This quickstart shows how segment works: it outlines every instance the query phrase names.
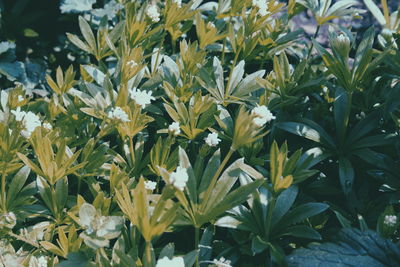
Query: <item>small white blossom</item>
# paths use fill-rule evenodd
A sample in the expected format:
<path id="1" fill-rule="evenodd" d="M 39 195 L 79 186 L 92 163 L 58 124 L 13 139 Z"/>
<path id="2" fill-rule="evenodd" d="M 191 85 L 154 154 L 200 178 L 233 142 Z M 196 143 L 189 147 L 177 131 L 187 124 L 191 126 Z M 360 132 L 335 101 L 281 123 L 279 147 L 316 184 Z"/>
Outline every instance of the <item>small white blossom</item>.
<path id="1" fill-rule="evenodd" d="M 39 127 L 41 126 L 41 122 L 39 116 L 30 111 L 28 111 L 23 118 L 22 122 L 25 129 L 21 131 L 22 136 L 26 137 L 24 138 L 29 138 L 34 130 L 37 128 L 35 127 Z"/>
<path id="2" fill-rule="evenodd" d="M 213 147 L 218 145 L 221 140 L 218 137 L 218 133 L 214 133 L 216 132 L 212 133 L 208 134 L 209 135 L 205 138 L 205 142 L 208 146 Z"/>
<path id="3" fill-rule="evenodd" d="M 254 0 L 252 1 L 252 5 L 254 8 L 258 8 L 258 15 L 263 16 L 265 16 L 269 14 L 267 3 L 267 1 L 265 0 Z"/>
<path id="4" fill-rule="evenodd" d="M 127 62 L 126 65 L 129 66 L 131 67 L 129 68 L 133 68 L 138 65 L 134 60 L 131 60 Z"/>
<path id="5" fill-rule="evenodd" d="M 215 259 L 213 260 L 213 264 L 217 266 L 218 267 L 233 267 L 229 264 L 231 264 L 231 261 L 226 259 L 223 257 L 222 256 L 219 260 Z"/>
<path id="6" fill-rule="evenodd" d="M 133 100 L 139 105 L 143 108 L 145 108 L 145 106 L 151 103 L 151 100 L 155 100 L 155 99 L 152 95 L 152 91 L 147 91 L 149 92 L 138 90 L 140 89 L 135 88 L 128 90 L 130 91 L 131 99 Z"/>
<path id="7" fill-rule="evenodd" d="M 53 129 L 51 124 L 47 122 L 46 122 L 41 125 L 47 130 L 51 131 Z"/>
<path id="8" fill-rule="evenodd" d="M 156 267 L 185 267 L 184 261 L 182 257 L 174 257 L 173 259 L 169 259 L 169 258 L 165 256 L 157 261 Z"/>
<path id="9" fill-rule="evenodd" d="M 25 99 L 22 95 L 18 95 L 18 102 L 21 102 L 25 100 Z"/>
<path id="10" fill-rule="evenodd" d="M 182 0 L 173 0 L 172 2 L 177 4 L 179 8 L 181 8 L 182 2 Z"/>
<path id="11" fill-rule="evenodd" d="M 113 0 L 104 5 L 104 8 L 100 9 L 94 9 L 92 12 L 92 14 L 100 18 L 107 16 L 109 20 L 113 20 L 116 16 L 119 11 L 125 7 L 122 4 L 118 3 L 114 0 Z"/>
<path id="12" fill-rule="evenodd" d="M 342 44 L 350 45 L 350 40 L 347 36 L 342 33 L 337 37 L 337 41 Z"/>
<path id="13" fill-rule="evenodd" d="M 152 181 L 145 181 L 144 186 L 145 184 L 145 189 L 150 190 L 154 190 L 156 187 L 157 183 Z"/>
<path id="14" fill-rule="evenodd" d="M 388 226 L 391 227 L 395 226 L 397 223 L 397 216 L 395 215 L 385 215 L 384 220 L 384 222 L 383 223 Z"/>
<path id="15" fill-rule="evenodd" d="M 16 110 L 11 110 L 11 112 L 16 118 L 15 117 L 16 121 L 22 121 L 23 117 L 26 115 L 26 112 L 20 110 L 22 109 L 19 107 L 18 106 Z"/>
<path id="16" fill-rule="evenodd" d="M 183 168 L 180 166 L 178 166 L 175 172 L 171 173 L 169 179 L 171 184 L 178 189 L 178 190 L 183 191 L 189 178 L 187 171 L 187 169 Z"/>
<path id="17" fill-rule="evenodd" d="M 47 267 L 48 265 L 48 261 L 46 257 L 44 256 L 36 257 L 32 256 L 30 259 L 28 267 Z"/>
<path id="18" fill-rule="evenodd" d="M 61 3 L 60 7 L 61 13 L 78 13 L 92 10 L 92 5 L 96 3 L 96 0 L 63 0 Z"/>
<path id="19" fill-rule="evenodd" d="M 111 111 L 108 112 L 108 118 L 112 119 L 116 119 L 121 121 L 124 122 L 128 122 L 130 121 L 128 116 L 126 112 L 121 108 L 119 107 L 115 107 L 117 108 L 112 108 Z"/>
<path id="20" fill-rule="evenodd" d="M 216 27 L 214 23 L 210 21 L 210 22 L 207 23 L 207 28 L 210 29 L 215 29 Z"/>
<path id="21" fill-rule="evenodd" d="M 149 6 L 146 11 L 146 15 L 154 22 L 155 22 L 155 23 L 160 21 L 160 14 L 156 5 L 154 4 L 153 4 Z"/>
<path id="22" fill-rule="evenodd" d="M 0 229 L 4 227 L 5 228 L 12 229 L 16 224 L 17 220 L 15 214 L 12 212 L 7 212 L 9 213 L 5 213 L 1 215 L 0 216 Z"/>
<path id="23" fill-rule="evenodd" d="M 181 133 L 180 126 L 179 122 L 174 122 L 170 124 L 168 128 L 168 131 L 172 133 L 175 136 L 177 136 Z"/>
<path id="24" fill-rule="evenodd" d="M 253 109 L 252 112 L 256 117 L 253 120 L 253 124 L 254 122 L 257 126 L 261 127 L 263 126 L 270 121 L 276 118 L 270 111 L 267 107 L 263 105 L 264 106 L 258 106 Z"/>

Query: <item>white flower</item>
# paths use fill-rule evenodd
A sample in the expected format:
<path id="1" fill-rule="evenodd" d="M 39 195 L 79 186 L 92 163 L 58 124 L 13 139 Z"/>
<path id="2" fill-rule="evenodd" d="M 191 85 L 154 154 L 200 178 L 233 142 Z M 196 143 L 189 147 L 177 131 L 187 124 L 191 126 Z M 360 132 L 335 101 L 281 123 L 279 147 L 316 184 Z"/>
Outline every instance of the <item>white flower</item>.
<path id="1" fill-rule="evenodd" d="M 182 2 L 182 0 L 173 0 L 172 2 L 177 4 L 179 8 L 181 8 Z"/>
<path id="2" fill-rule="evenodd" d="M 226 259 L 223 257 L 222 256 L 219 260 L 215 259 L 213 260 L 213 264 L 217 266 L 218 267 L 233 267 L 229 264 L 231 264 L 231 261 Z"/>
<path id="3" fill-rule="evenodd" d="M 337 37 L 337 41 L 342 44 L 350 45 L 350 40 L 347 36 L 342 33 Z"/>
<path id="4" fill-rule="evenodd" d="M 130 121 L 128 116 L 126 112 L 121 108 L 119 107 L 115 107 L 117 108 L 112 108 L 111 111 L 108 112 L 108 118 L 112 119 L 116 119 L 121 121 L 124 122 L 128 122 Z"/>
<path id="5" fill-rule="evenodd" d="M 92 5 L 96 3 L 96 0 L 63 0 L 60 6 L 61 13 L 78 13 L 92 10 Z"/>
<path id="6" fill-rule="evenodd" d="M 15 49 L 16 45 L 16 44 L 11 42 L 3 41 L 4 42 L 0 42 L 0 54 L 4 53 L 11 49 Z"/>
<path id="7" fill-rule="evenodd" d="M 150 190 L 154 190 L 156 187 L 157 183 L 152 181 L 145 181 L 144 186 L 145 184 L 145 189 Z"/>
<path id="8" fill-rule="evenodd" d="M 18 95 L 18 102 L 21 102 L 25 100 L 25 99 L 22 95 Z"/>
<path id="9" fill-rule="evenodd" d="M 205 142 L 208 146 L 213 147 L 218 145 L 221 140 L 218 137 L 218 133 L 214 133 L 216 132 L 212 133 L 208 134 L 209 135 L 205 138 Z"/>
<path id="10" fill-rule="evenodd" d="M 172 133 L 174 136 L 178 136 L 181 132 L 179 122 L 174 122 L 170 124 L 168 128 L 168 131 Z"/>
<path id="11" fill-rule="evenodd" d="M 149 6 L 146 11 L 146 15 L 154 22 L 155 22 L 155 23 L 160 21 L 160 14 L 156 5 L 154 4 L 153 4 Z"/>
<path id="12" fill-rule="evenodd" d="M 26 112 L 20 110 L 22 109 L 19 107 L 18 106 L 16 110 L 11 110 L 11 113 L 14 114 L 15 118 L 16 116 L 16 121 L 22 121 L 23 118 L 26 114 Z"/>
<path id="13" fill-rule="evenodd" d="M 256 117 L 253 119 L 253 123 L 260 127 L 264 126 L 266 123 L 276 118 L 270 111 L 267 107 L 263 105 L 264 106 L 258 106 L 253 109 L 252 112 Z"/>
<path id="14" fill-rule="evenodd" d="M 113 20 L 117 14 L 119 10 L 123 9 L 124 7 L 123 5 L 113 0 L 104 5 L 104 8 L 100 9 L 94 9 L 92 12 L 92 14 L 100 18 L 104 17 L 106 15 L 109 20 Z"/>
<path id="15" fill-rule="evenodd" d="M 210 21 L 210 22 L 207 23 L 207 28 L 210 29 L 215 29 L 216 27 L 214 23 Z"/>
<path id="16" fill-rule="evenodd" d="M 397 216 L 395 215 L 385 215 L 384 220 L 384 222 L 383 223 L 388 226 L 392 227 L 396 225 L 397 223 Z"/>
<path id="17" fill-rule="evenodd" d="M 185 267 L 184 261 L 182 257 L 174 257 L 173 259 L 169 259 L 169 258 L 165 256 L 157 261 L 156 267 Z"/>
<path id="18" fill-rule="evenodd" d="M 151 103 L 151 100 L 155 100 L 155 99 L 152 95 L 152 91 L 147 91 L 149 92 L 138 90 L 140 89 L 135 88 L 128 90 L 130 91 L 131 99 L 132 99 L 139 105 L 143 108 L 145 108 L 146 105 Z"/>
<path id="19" fill-rule="evenodd" d="M 51 131 L 53 129 L 51 124 L 47 122 L 46 122 L 41 125 L 47 130 Z"/>
<path id="20" fill-rule="evenodd" d="M 178 190 L 183 191 L 189 178 L 187 171 L 187 169 L 183 168 L 180 166 L 178 166 L 175 172 L 171 173 L 169 179 L 171 184 L 178 189 Z"/>
<path id="21" fill-rule="evenodd" d="M 129 66 L 131 67 L 129 68 L 133 68 L 138 65 L 134 60 L 131 60 L 127 62 L 126 65 Z"/>
<path id="22" fill-rule="evenodd" d="M 22 136 L 26 137 L 24 138 L 28 138 L 32 135 L 31 134 L 36 128 L 41 126 L 41 122 L 39 116 L 30 111 L 28 111 L 23 118 L 22 124 L 23 123 L 25 129 L 21 131 Z"/>
<path id="23" fill-rule="evenodd" d="M 32 256 L 30 259 L 28 267 L 47 267 L 48 265 L 48 261 L 46 257 L 44 256 L 36 257 Z"/>
<path id="24" fill-rule="evenodd" d="M 5 213 L 1 215 L 0 216 L 0 229 L 4 227 L 10 229 L 12 229 L 16 224 L 17 220 L 15 214 L 12 212 L 7 212 L 9 213 Z"/>
<path id="25" fill-rule="evenodd" d="M 258 15 L 263 16 L 265 16 L 269 14 L 267 3 L 267 1 L 265 0 L 254 0 L 252 1 L 252 5 L 254 8 L 258 8 Z"/>

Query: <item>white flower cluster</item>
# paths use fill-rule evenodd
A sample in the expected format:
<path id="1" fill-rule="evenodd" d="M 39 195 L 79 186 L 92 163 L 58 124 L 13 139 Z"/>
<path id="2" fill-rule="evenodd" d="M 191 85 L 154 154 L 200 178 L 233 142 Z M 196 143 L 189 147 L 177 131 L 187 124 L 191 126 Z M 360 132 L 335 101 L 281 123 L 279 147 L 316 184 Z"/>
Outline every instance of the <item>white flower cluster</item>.
<path id="1" fill-rule="evenodd" d="M 172 2 L 177 4 L 179 9 L 180 7 L 181 9 L 182 1 L 183 0 L 173 0 Z"/>
<path id="2" fill-rule="evenodd" d="M 172 185 L 178 189 L 178 190 L 183 191 L 189 178 L 187 171 L 187 169 L 180 166 L 178 166 L 175 172 L 171 173 L 169 177 L 169 180 Z"/>
<path id="3" fill-rule="evenodd" d="M 123 217 L 117 216 L 103 216 L 97 212 L 96 208 L 92 205 L 85 202 L 80 208 L 79 213 L 79 221 L 80 225 L 84 227 L 85 231 L 80 234 L 80 237 L 84 240 L 85 244 L 95 249 L 109 245 L 109 240 L 118 237 L 122 228 L 124 221 Z"/>
<path id="4" fill-rule="evenodd" d="M 29 267 L 48 267 L 48 261 L 46 257 L 45 256 L 35 257 L 32 256 L 30 259 L 29 263 Z"/>
<path id="5" fill-rule="evenodd" d="M 180 126 L 179 122 L 174 122 L 169 125 L 168 130 L 168 131 L 173 134 L 171 135 L 177 136 L 181 133 Z"/>
<path id="6" fill-rule="evenodd" d="M 385 215 L 384 220 L 384 222 L 383 223 L 388 226 L 391 227 L 395 226 L 397 223 L 397 216 L 395 215 Z"/>
<path id="7" fill-rule="evenodd" d="M 134 88 L 129 90 L 131 99 L 133 100 L 139 105 L 143 108 L 145 108 L 145 106 L 151 103 L 151 100 L 155 100 L 155 99 L 152 95 L 152 91 L 147 91 L 149 92 L 139 90 L 135 86 Z"/>
<path id="8" fill-rule="evenodd" d="M 271 121 L 272 120 L 276 119 L 276 118 L 266 106 L 256 106 L 250 113 L 256 116 L 253 120 L 253 123 L 260 127 L 264 126 L 266 123 Z"/>
<path id="9" fill-rule="evenodd" d="M 127 114 L 122 108 L 118 107 L 114 108 L 112 108 L 108 113 L 108 118 L 112 119 L 116 119 L 121 121 L 124 122 L 129 122 L 130 120 Z"/>
<path id="10" fill-rule="evenodd" d="M 39 116 L 30 111 L 26 112 L 21 110 L 20 106 L 19 108 L 18 106 L 16 110 L 11 110 L 11 113 L 15 115 L 16 121 L 22 122 L 24 128 L 21 132 L 21 135 L 25 137 L 25 138 L 29 138 L 30 137 L 32 133 L 36 128 L 41 126 L 41 122 Z"/>
<path id="11" fill-rule="evenodd" d="M 231 264 L 231 261 L 226 259 L 223 257 L 222 256 L 219 260 L 215 259 L 213 260 L 213 264 L 218 267 L 233 267 L 229 264 Z"/>
<path id="12" fill-rule="evenodd" d="M 337 37 L 337 41 L 342 44 L 350 45 L 350 39 L 347 37 L 349 36 L 347 36 L 342 33 Z"/>
<path id="13" fill-rule="evenodd" d="M 51 124 L 47 122 L 45 122 L 42 124 L 43 128 L 45 128 L 47 130 L 51 131 L 53 129 Z"/>
<path id="14" fill-rule="evenodd" d="M 214 133 L 216 132 L 208 134 L 208 136 L 204 139 L 206 144 L 211 147 L 217 146 L 221 140 L 218 137 L 218 133 Z"/>
<path id="15" fill-rule="evenodd" d="M 254 8 L 258 8 L 258 14 L 261 16 L 265 16 L 269 14 L 267 3 L 267 0 L 252 0 L 252 5 Z"/>
<path id="16" fill-rule="evenodd" d="M 258 106 L 253 109 L 252 112 L 256 117 L 253 119 L 253 123 L 260 127 L 264 126 L 267 123 L 276 118 L 270 111 L 267 107 L 263 105 L 264 106 Z"/>
<path id="17" fill-rule="evenodd" d="M 5 213 L 1 215 L 0 216 L 0 230 L 1 228 L 5 228 L 12 229 L 16 224 L 17 220 L 15 214 L 12 212 L 7 212 L 9 213 Z"/>
<path id="18" fill-rule="evenodd" d="M 152 181 L 145 181 L 144 186 L 145 184 L 145 189 L 148 190 L 154 190 L 156 187 L 157 183 Z"/>
<path id="19" fill-rule="evenodd" d="M 92 5 L 96 3 L 96 0 L 64 0 L 63 2 L 62 0 L 60 7 L 61 13 L 78 13 L 92 10 Z"/>
<path id="20" fill-rule="evenodd" d="M 113 20 L 116 16 L 119 11 L 125 7 L 122 4 L 118 3 L 114 0 L 113 0 L 104 5 L 105 6 L 101 9 L 94 9 L 92 12 L 92 14 L 100 18 L 104 17 L 106 15 L 109 20 Z"/>
<path id="21" fill-rule="evenodd" d="M 146 11 L 146 15 L 155 23 L 160 21 L 160 14 L 156 5 L 154 4 L 151 5 L 150 4 Z"/>
<path id="22" fill-rule="evenodd" d="M 185 267 L 184 261 L 182 257 L 174 257 L 173 259 L 169 259 L 169 258 L 165 256 L 157 261 L 156 267 Z"/>

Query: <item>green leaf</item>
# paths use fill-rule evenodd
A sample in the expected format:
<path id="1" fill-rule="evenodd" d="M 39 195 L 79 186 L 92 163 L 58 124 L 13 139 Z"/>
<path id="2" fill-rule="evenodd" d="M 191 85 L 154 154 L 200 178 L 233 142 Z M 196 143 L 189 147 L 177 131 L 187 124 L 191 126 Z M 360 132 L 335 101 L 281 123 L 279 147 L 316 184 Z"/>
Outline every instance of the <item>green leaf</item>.
<path id="1" fill-rule="evenodd" d="M 255 181 L 246 185 L 242 186 L 228 194 L 223 200 L 213 207 L 203 220 L 203 223 L 213 220 L 219 216 L 224 212 L 244 202 L 249 196 L 255 190 L 262 184 L 263 184 L 265 180 L 259 179 Z"/>
<path id="2" fill-rule="evenodd" d="M 378 21 L 382 26 L 386 24 L 386 20 L 384 16 L 378 6 L 371 0 L 364 0 L 364 3 L 371 12 L 373 15 Z"/>
<path id="3" fill-rule="evenodd" d="M 322 238 L 320 234 L 317 231 L 310 227 L 305 225 L 295 225 L 297 226 L 288 227 L 282 235 L 294 236 L 295 237 L 310 239 L 321 240 Z"/>
<path id="4" fill-rule="evenodd" d="M 313 244 L 306 248 L 297 249 L 290 255 L 285 258 L 289 266 L 325 266 L 329 261 L 329 266 L 363 266 L 376 267 L 391 266 L 395 267 L 400 265 L 400 249 L 392 242 L 379 236 L 376 232 L 370 231 L 362 231 L 352 228 L 344 228 L 336 236 L 334 243 Z"/>
<path id="5" fill-rule="evenodd" d="M 172 259 L 174 255 L 175 247 L 174 243 L 170 243 L 166 245 L 161 251 L 158 257 L 158 258 L 169 257 L 167 258 Z"/>
<path id="6" fill-rule="evenodd" d="M 79 24 L 81 32 L 86 41 L 90 47 L 92 51 L 97 51 L 96 39 L 87 21 L 81 16 L 79 16 Z"/>
<path id="7" fill-rule="evenodd" d="M 199 245 L 199 261 L 207 261 L 211 260 L 212 252 L 212 243 L 214 236 L 214 227 L 212 226 L 208 226 L 204 231 L 201 238 Z"/>
<path id="8" fill-rule="evenodd" d="M 345 194 L 349 194 L 351 192 L 354 180 L 354 170 L 351 163 L 348 159 L 344 158 L 339 158 L 339 176 L 342 189 Z"/>
<path id="9" fill-rule="evenodd" d="M 86 255 L 82 252 L 74 252 L 68 254 L 68 260 L 64 261 L 63 261 L 56 266 L 58 267 L 91 267 L 93 266 L 90 262 Z"/>
<path id="10" fill-rule="evenodd" d="M 336 131 L 340 141 L 343 143 L 346 132 L 349 119 L 349 116 L 351 107 L 351 103 L 347 92 L 340 87 L 337 87 L 335 91 L 335 98 L 333 110 L 334 112 L 334 116 Z"/>
<path id="11" fill-rule="evenodd" d="M 276 201 L 275 207 L 273 211 L 272 218 L 272 226 L 273 226 L 278 223 L 283 216 L 287 213 L 292 206 L 298 194 L 298 187 L 294 185 L 281 192 Z"/>
<path id="12" fill-rule="evenodd" d="M 15 174 L 13 179 L 12 179 L 7 192 L 7 202 L 11 202 L 16 198 L 23 187 L 29 175 L 30 171 L 29 167 L 28 166 L 24 166 Z"/>
<path id="13" fill-rule="evenodd" d="M 277 225 L 276 228 L 283 229 L 287 226 L 301 222 L 306 219 L 322 212 L 329 208 L 329 205 L 328 205 L 324 203 L 310 203 L 312 202 L 304 204 L 298 206 L 294 208 L 290 211 L 284 216 L 283 217 L 281 221 L 282 223 Z"/>
<path id="14" fill-rule="evenodd" d="M 57 181 L 55 192 L 56 190 L 56 195 L 57 205 L 58 209 L 62 210 L 64 207 L 67 201 L 68 195 L 68 179 L 65 177 Z"/>

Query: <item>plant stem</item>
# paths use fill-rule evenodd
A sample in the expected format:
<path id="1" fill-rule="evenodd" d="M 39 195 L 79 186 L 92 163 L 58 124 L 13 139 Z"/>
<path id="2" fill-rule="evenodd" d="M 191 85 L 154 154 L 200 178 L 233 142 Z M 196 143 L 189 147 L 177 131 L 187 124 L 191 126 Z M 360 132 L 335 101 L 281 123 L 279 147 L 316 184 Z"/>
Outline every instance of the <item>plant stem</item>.
<path id="1" fill-rule="evenodd" d="M 197 250 L 199 249 L 199 240 L 200 228 L 195 226 L 195 245 L 194 249 Z M 197 253 L 196 258 L 196 260 L 195 267 L 199 267 L 199 253 Z"/>
<path id="2" fill-rule="evenodd" d="M 311 44 L 311 45 L 309 49 L 308 54 L 306 59 L 308 60 L 311 55 L 312 49 L 313 51 L 314 45 L 312 41 Z M 318 35 L 320 29 L 320 25 L 318 25 L 316 31 L 313 36 L 312 39 L 315 39 Z"/>
<path id="3" fill-rule="evenodd" d="M 144 266 L 147 267 L 153 267 L 151 251 L 151 243 L 150 241 L 146 241 L 145 250 L 145 259 Z"/>
<path id="4" fill-rule="evenodd" d="M 232 88 L 230 88 L 231 86 L 231 81 L 233 73 L 233 69 L 235 68 L 236 64 L 237 61 L 242 48 L 242 46 L 240 46 L 236 54 L 235 55 L 231 68 L 228 80 L 227 85 L 225 89 L 224 102 Z"/>
<path id="5" fill-rule="evenodd" d="M 222 49 L 221 61 L 223 65 L 224 64 L 225 52 L 225 50 L 227 38 L 225 36 Z M 232 16 L 231 15 L 228 23 L 228 28 L 229 30 L 229 26 L 231 25 L 232 20 Z"/>
<path id="6" fill-rule="evenodd" d="M 135 159 L 134 152 L 133 141 L 133 137 L 129 137 L 129 145 L 130 155 L 132 167 L 134 166 Z"/>
<path id="7" fill-rule="evenodd" d="M 7 212 L 6 205 L 6 173 L 8 162 L 7 160 L 4 164 L 2 175 L 1 187 L 2 203 L 1 202 L 3 211 L 5 213 Z"/>

